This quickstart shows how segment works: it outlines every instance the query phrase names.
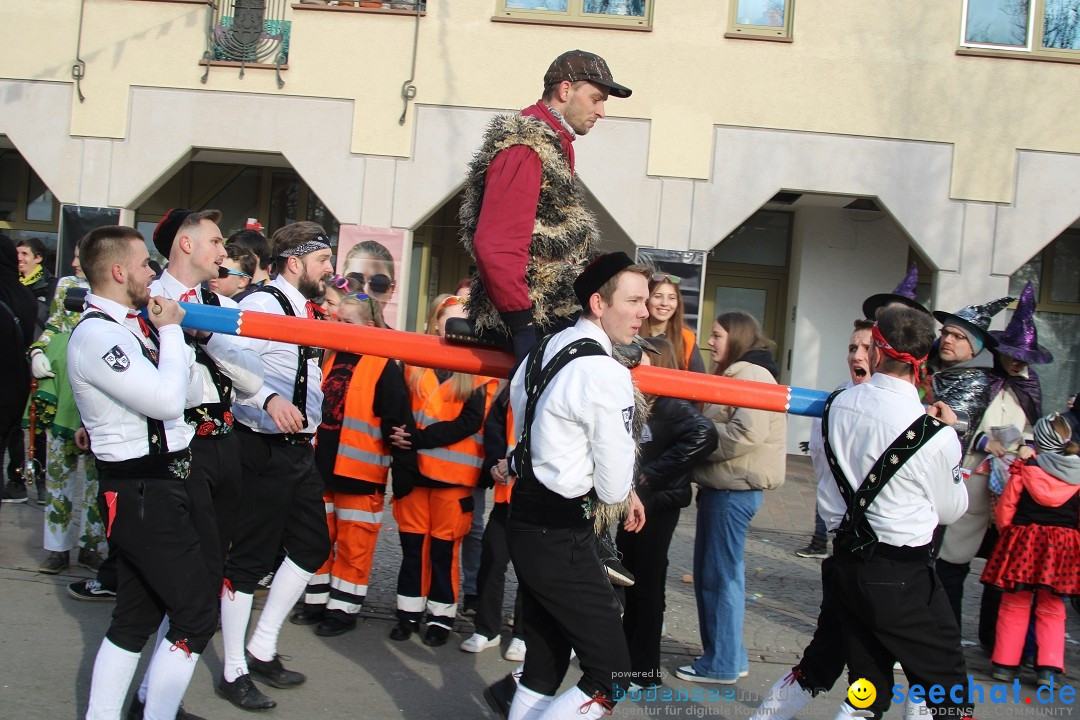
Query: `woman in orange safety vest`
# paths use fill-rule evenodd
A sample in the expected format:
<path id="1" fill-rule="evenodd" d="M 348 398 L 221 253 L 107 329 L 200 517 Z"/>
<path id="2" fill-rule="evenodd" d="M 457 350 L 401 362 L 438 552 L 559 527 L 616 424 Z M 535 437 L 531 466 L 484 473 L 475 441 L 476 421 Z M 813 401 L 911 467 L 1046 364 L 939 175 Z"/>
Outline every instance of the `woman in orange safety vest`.
<path id="1" fill-rule="evenodd" d="M 483 423 L 498 382 L 493 378 L 408 366 L 405 375 L 411 397 L 412 422 L 397 428 L 391 438 L 395 448 L 412 452 L 411 473 L 394 467 L 392 511 L 399 527 L 402 555 L 397 591 L 398 623 L 389 634 L 393 640 L 405 640 L 418 630 L 420 620 L 427 612 L 427 629 L 422 642 L 432 647 L 446 644 L 457 610 L 460 544 L 470 529 L 474 504 L 472 492 L 479 482 L 483 458 Z M 443 336 L 447 319 L 464 316 L 464 298 L 442 294 L 433 300 L 428 316 L 427 333 Z"/>
<path id="2" fill-rule="evenodd" d="M 370 355 L 339 352 L 326 354 L 323 364 L 324 417 L 316 433 L 316 464 L 326 483 L 324 495 L 332 552 L 321 568 L 310 578 L 302 609 L 293 614 L 290 621 L 299 625 L 316 625 L 315 634 L 326 637 L 340 635 L 355 628 L 357 616 L 365 600 L 378 535 L 381 528 L 387 478 L 392 464 L 391 449 L 387 440 L 394 427 L 411 421 L 409 395 L 400 366 L 395 361 Z M 363 293 L 349 293 L 342 297 L 336 313 L 341 321 L 366 326 L 384 325 L 375 301 Z"/>

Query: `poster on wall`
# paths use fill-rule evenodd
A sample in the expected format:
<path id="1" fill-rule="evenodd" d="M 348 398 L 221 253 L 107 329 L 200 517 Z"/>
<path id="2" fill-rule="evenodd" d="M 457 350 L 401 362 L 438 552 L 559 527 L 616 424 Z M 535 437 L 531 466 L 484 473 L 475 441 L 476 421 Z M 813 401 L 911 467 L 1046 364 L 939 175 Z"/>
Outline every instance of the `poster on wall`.
<path id="1" fill-rule="evenodd" d="M 357 274 L 363 278 L 363 291 L 381 303 L 384 317 L 389 327 L 397 327 L 399 305 L 396 280 L 401 276 L 404 239 L 404 230 L 343 224 L 339 227 L 336 266 L 336 272 L 340 275 Z"/>
<path id="2" fill-rule="evenodd" d="M 57 276 L 72 275 L 71 263 L 73 259 L 74 249 L 79 240 L 92 230 L 99 227 L 119 224 L 120 210 L 116 208 L 91 207 L 65 204 L 61 209 L 59 240 L 57 250 Z"/>
<path id="3" fill-rule="evenodd" d="M 638 248 L 637 253 L 637 261 L 655 268 L 658 273 L 664 273 L 678 279 L 677 283 L 684 305 L 684 321 L 688 327 L 700 336 L 698 319 L 702 287 L 705 253 L 701 251 L 682 251 L 647 248 Z"/>

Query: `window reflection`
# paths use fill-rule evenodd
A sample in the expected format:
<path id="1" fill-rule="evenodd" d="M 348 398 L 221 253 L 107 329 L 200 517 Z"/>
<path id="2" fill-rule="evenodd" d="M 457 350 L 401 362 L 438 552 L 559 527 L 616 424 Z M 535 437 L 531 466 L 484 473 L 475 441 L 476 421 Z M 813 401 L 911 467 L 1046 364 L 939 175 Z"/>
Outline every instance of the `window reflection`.
<path id="1" fill-rule="evenodd" d="M 772 27 L 784 27 L 785 0 L 738 0 L 736 23 L 742 25 L 750 25 Z"/>
<path id="2" fill-rule="evenodd" d="M 968 0 L 967 8 L 965 42 L 972 43 L 1018 47 L 1026 47 L 1030 22 L 1029 0 Z"/>

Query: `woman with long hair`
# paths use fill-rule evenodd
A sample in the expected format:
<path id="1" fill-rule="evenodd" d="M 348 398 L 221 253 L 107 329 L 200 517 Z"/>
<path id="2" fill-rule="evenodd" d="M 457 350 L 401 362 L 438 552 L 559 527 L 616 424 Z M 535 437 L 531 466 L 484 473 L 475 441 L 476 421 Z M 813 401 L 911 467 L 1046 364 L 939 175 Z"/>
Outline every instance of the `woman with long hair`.
<path id="1" fill-rule="evenodd" d="M 496 379 L 408 365 L 404 373 L 410 393 L 413 424 L 396 428 L 390 439 L 396 449 L 413 452 L 412 472 L 395 470 L 393 510 L 400 532 L 402 559 L 397 588 L 398 624 L 391 630 L 390 639 L 404 641 L 417 631 L 422 617 L 427 611 L 427 628 L 423 642 L 432 647 L 446 644 L 458 609 L 460 545 L 471 526 L 474 505 L 472 491 L 478 484 L 484 456 L 482 426 L 498 385 Z M 428 316 L 427 333 L 444 337 L 446 320 L 465 316 L 462 297 L 441 294 L 432 301 Z"/>
<path id="2" fill-rule="evenodd" d="M 646 427 L 639 444 L 640 453 L 635 489 L 645 508 L 648 521 L 640 532 L 631 533 L 620 527 L 617 533 L 617 545 L 622 554 L 622 563 L 636 576 L 634 585 L 625 589 L 626 597 L 623 626 L 630 652 L 633 681 L 640 686 L 649 687 L 661 684 L 660 645 L 665 607 L 665 587 L 668 565 L 668 551 L 682 508 L 689 506 L 692 498 L 689 471 L 717 448 L 718 435 L 711 421 L 685 400 L 659 396 L 646 396 L 650 410 Z M 642 364 L 678 370 L 676 355 L 671 343 L 664 339 L 652 339 L 652 343 L 660 354 L 656 356 L 643 355 Z"/>
<path id="3" fill-rule="evenodd" d="M 678 369 L 705 373 L 705 368 L 697 348 L 696 336 L 684 323 L 684 304 L 679 287 L 681 280 L 678 276 L 666 273 L 656 272 L 651 277 L 649 283 L 649 296 L 647 303 L 649 317 L 641 329 L 641 335 L 646 338 L 665 338 L 673 347 Z"/>
<path id="4" fill-rule="evenodd" d="M 388 439 L 394 428 L 411 421 L 409 394 L 397 360 L 341 351 L 328 351 L 323 360 L 323 416 L 316 433 L 315 462 L 325 483 L 323 497 L 332 552 L 309 580 L 302 609 L 290 616 L 293 625 L 316 625 L 315 634 L 326 637 L 338 636 L 353 629 L 366 598 L 377 541 L 381 528 L 389 472 L 398 473 L 398 460 L 392 454 Z M 344 296 L 337 308 L 338 321 L 364 326 L 378 326 L 378 303 L 365 294 L 353 292 Z"/>
<path id="5" fill-rule="evenodd" d="M 725 405 L 707 405 L 703 413 L 712 421 L 720 439 L 717 450 L 691 472 L 691 479 L 699 485 L 693 571 L 703 655 L 692 664 L 678 668 L 675 676 L 691 682 L 732 684 L 749 673 L 747 654 L 742 641 L 745 595 L 744 547 L 750 522 L 763 502 L 763 490 L 778 487 L 785 479 L 785 452 L 786 418 L 785 414 Z M 775 384 L 779 371 L 772 357 L 772 343 L 764 335 L 756 319 L 745 311 L 738 310 L 720 314 L 713 326 L 709 342 L 717 376 Z"/>

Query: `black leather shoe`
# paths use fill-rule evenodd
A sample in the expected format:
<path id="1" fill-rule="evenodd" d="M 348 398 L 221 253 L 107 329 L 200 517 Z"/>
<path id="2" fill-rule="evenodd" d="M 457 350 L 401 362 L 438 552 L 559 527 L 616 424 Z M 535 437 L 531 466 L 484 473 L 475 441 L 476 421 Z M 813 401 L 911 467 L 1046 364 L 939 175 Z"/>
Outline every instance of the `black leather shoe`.
<path id="1" fill-rule="evenodd" d="M 281 662 L 280 655 L 275 655 L 271 661 L 263 661 L 256 658 L 249 652 L 245 650 L 245 657 L 248 667 L 252 674 L 273 687 L 281 689 L 289 689 L 303 684 L 307 677 L 301 673 L 285 669 Z"/>
<path id="2" fill-rule="evenodd" d="M 404 641 L 409 639 L 413 633 L 417 632 L 419 628 L 419 621 L 399 620 L 396 626 L 391 629 L 389 636 L 391 640 L 400 641 Z"/>
<path id="3" fill-rule="evenodd" d="M 512 675 L 507 675 L 501 680 L 486 688 L 483 692 L 484 699 L 493 711 L 505 720 L 509 717 L 510 710 L 517 687 L 517 682 Z"/>
<path id="4" fill-rule="evenodd" d="M 261 692 L 255 687 L 250 674 L 243 674 L 232 682 L 228 682 L 223 677 L 215 689 L 218 695 L 228 700 L 238 708 L 251 711 L 267 710 L 276 707 L 276 702 Z"/>
<path id="5" fill-rule="evenodd" d="M 302 609 L 295 612 L 290 616 L 290 623 L 298 625 L 312 625 L 322 622 L 325 616 L 325 605 L 311 605 L 305 603 Z"/>
<path id="6" fill-rule="evenodd" d="M 439 647 L 445 645 L 449 639 L 450 630 L 442 626 L 429 624 L 422 642 L 426 645 L 432 647 Z"/>
<path id="7" fill-rule="evenodd" d="M 315 630 L 316 635 L 324 637 L 332 637 L 341 635 L 356 628 L 356 616 L 338 611 L 332 611 L 327 613 L 324 618 L 318 625 Z"/>

